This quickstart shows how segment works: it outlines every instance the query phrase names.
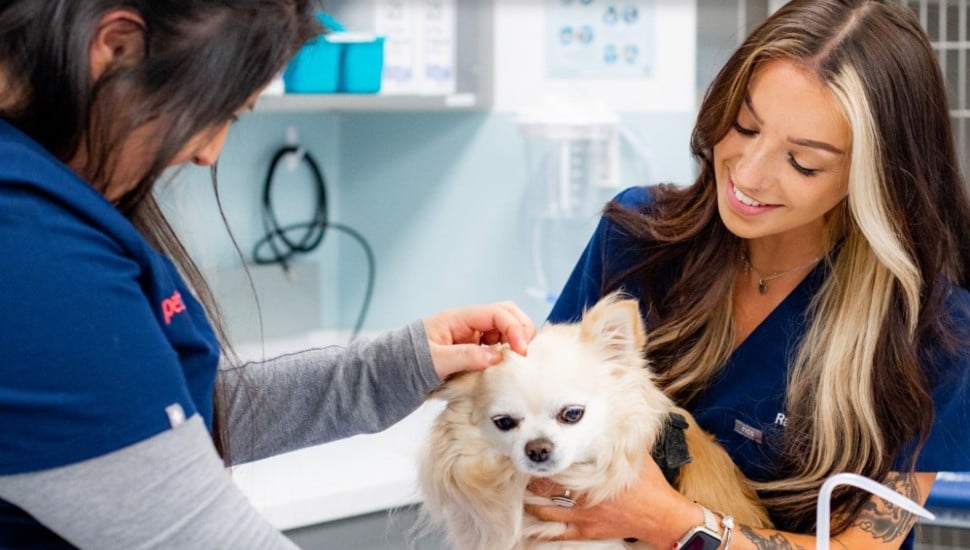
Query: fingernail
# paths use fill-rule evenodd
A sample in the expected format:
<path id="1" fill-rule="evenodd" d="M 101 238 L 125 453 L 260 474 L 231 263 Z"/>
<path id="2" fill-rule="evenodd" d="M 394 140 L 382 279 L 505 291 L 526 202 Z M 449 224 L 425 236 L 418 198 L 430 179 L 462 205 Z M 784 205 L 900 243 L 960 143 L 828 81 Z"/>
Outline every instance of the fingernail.
<path id="1" fill-rule="evenodd" d="M 497 349 L 493 347 L 486 347 L 485 349 L 489 363 L 494 364 L 500 362 L 502 359 L 502 353 Z"/>
<path id="2" fill-rule="evenodd" d="M 526 355 L 528 346 L 528 341 L 524 331 L 520 331 L 516 336 L 517 347 L 516 352 L 524 356 Z"/>

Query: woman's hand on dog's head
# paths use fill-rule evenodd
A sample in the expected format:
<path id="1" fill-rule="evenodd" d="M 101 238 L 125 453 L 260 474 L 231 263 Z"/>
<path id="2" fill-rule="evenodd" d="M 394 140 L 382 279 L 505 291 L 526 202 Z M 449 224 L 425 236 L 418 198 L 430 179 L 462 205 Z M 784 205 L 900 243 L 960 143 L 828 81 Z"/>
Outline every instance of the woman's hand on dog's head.
<path id="1" fill-rule="evenodd" d="M 469 370 L 480 370 L 498 364 L 502 359 L 502 352 L 495 344 L 508 344 L 513 351 L 522 355 L 526 354 L 528 345 L 536 333 L 536 327 L 529 317 L 512 301 L 444 310 L 423 320 L 429 343 L 432 360 L 438 376 L 443 380 L 453 374 Z"/>

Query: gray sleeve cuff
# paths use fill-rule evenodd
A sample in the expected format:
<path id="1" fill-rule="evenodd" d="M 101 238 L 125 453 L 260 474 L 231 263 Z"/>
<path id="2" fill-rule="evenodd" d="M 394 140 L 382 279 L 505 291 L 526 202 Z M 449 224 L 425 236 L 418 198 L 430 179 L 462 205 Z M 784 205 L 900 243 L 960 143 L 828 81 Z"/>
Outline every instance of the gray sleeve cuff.
<path id="1" fill-rule="evenodd" d="M 415 372 L 420 376 L 420 382 L 423 386 L 425 395 L 443 382 L 435 371 L 430 352 L 429 342 L 423 321 L 417 320 L 399 330 L 407 332 L 414 349 Z"/>

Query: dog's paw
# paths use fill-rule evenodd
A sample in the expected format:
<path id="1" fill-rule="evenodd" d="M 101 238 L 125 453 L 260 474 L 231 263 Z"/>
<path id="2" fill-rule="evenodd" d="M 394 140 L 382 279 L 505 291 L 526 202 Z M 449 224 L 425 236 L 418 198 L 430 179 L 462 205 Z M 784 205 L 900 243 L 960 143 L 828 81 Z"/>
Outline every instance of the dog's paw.
<path id="1" fill-rule="evenodd" d="M 621 540 L 594 540 L 572 541 L 556 541 L 548 540 L 562 535 L 566 530 L 566 524 L 558 522 L 543 522 L 525 513 L 523 517 L 522 535 L 528 550 L 629 550 L 633 549 L 646 550 L 654 550 L 650 546 L 640 542 L 631 544 Z M 545 501 L 549 500 L 532 494 L 535 499 Z"/>
<path id="2" fill-rule="evenodd" d="M 596 540 L 592 541 L 532 541 L 526 546 L 527 550 L 630 550 L 631 547 L 622 541 L 616 540 Z M 648 547 L 648 550 L 653 550 Z"/>
<path id="3" fill-rule="evenodd" d="M 528 505 L 546 506 L 555 505 L 556 503 L 549 498 L 539 495 L 527 490 L 524 496 L 524 503 Z"/>
<path id="4" fill-rule="evenodd" d="M 566 524 L 559 522 L 543 522 L 528 514 L 524 514 L 522 524 L 522 534 L 524 538 L 531 539 L 551 539 L 563 535 L 566 530 Z M 537 499 L 544 501 L 537 504 L 552 504 L 548 499 L 532 495 Z"/>

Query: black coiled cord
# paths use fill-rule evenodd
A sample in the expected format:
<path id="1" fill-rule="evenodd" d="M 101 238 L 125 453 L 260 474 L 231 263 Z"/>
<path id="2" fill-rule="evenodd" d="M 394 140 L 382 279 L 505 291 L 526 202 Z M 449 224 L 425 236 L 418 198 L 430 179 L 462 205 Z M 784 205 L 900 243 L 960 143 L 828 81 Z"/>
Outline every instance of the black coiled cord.
<path id="1" fill-rule="evenodd" d="M 262 197 L 262 221 L 265 232 L 264 236 L 256 242 L 253 248 L 253 262 L 259 265 L 278 264 L 288 274 L 290 267 L 290 261 L 295 255 L 309 253 L 315 249 L 322 243 L 327 229 L 331 228 L 346 234 L 355 240 L 362 248 L 367 258 L 368 274 L 366 289 L 361 308 L 350 339 L 355 340 L 362 327 L 372 298 L 376 268 L 376 261 L 372 249 L 366 239 L 355 230 L 342 224 L 329 221 L 327 210 L 327 200 L 326 181 L 323 173 L 316 161 L 306 150 L 293 146 L 284 146 L 275 153 L 268 169 L 264 183 Z M 291 154 L 297 154 L 310 168 L 313 175 L 316 197 L 315 209 L 311 220 L 303 222 L 281 226 L 273 208 L 271 191 L 277 166 L 282 159 Z M 287 233 L 302 230 L 302 234 L 299 239 L 291 239 Z M 270 256 L 262 255 L 261 250 L 268 246 L 271 252 Z"/>

